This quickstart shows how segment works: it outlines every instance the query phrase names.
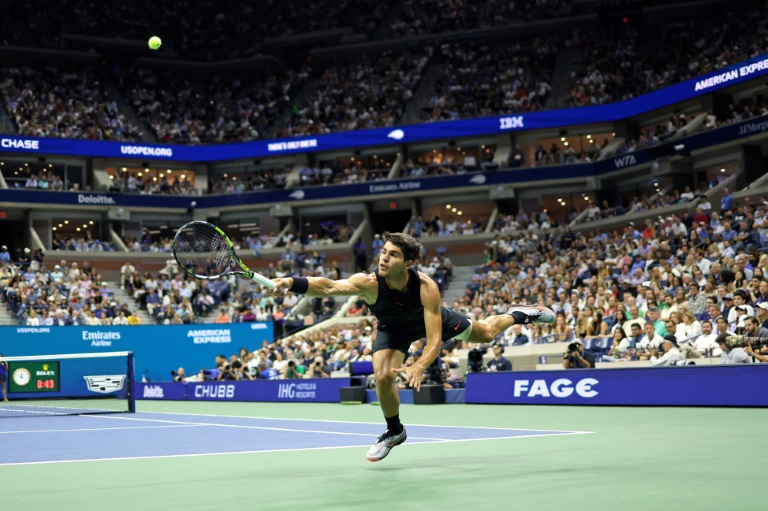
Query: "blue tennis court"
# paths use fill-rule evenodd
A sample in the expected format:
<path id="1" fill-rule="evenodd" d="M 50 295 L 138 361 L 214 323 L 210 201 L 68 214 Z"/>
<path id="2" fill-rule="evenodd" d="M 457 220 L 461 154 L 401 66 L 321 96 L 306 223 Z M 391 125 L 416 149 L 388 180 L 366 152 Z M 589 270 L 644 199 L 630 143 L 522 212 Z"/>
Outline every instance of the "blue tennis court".
<path id="1" fill-rule="evenodd" d="M 46 417 L 37 419 L 9 418 L 0 421 L 0 465 L 54 463 L 86 461 L 198 456 L 326 449 L 367 448 L 382 431 L 382 423 L 188 414 L 153 412 L 141 412 L 133 414 L 123 414 Z M 408 444 L 460 442 L 576 434 L 586 433 L 573 431 L 422 425 L 408 425 Z"/>

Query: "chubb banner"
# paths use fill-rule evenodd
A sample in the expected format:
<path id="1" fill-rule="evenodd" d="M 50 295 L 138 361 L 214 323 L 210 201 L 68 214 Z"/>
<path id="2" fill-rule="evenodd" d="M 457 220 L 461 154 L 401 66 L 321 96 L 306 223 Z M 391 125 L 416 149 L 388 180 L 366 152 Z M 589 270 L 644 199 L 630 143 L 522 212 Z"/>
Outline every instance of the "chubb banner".
<path id="1" fill-rule="evenodd" d="M 185 383 L 174 382 L 146 383 L 137 382 L 134 387 L 136 399 L 167 400 L 243 401 L 252 402 L 340 402 L 340 388 L 350 386 L 351 378 L 331 378 L 325 379 L 277 380 L 195 382 Z"/>
<path id="2" fill-rule="evenodd" d="M 768 365 L 757 364 L 736 366 L 692 366 L 661 368 L 576 370 L 490 373 L 469 374 L 467 378 L 465 398 L 467 403 L 518 404 L 613 405 L 712 406 L 768 406 L 768 395 L 765 391 L 768 380 Z"/>

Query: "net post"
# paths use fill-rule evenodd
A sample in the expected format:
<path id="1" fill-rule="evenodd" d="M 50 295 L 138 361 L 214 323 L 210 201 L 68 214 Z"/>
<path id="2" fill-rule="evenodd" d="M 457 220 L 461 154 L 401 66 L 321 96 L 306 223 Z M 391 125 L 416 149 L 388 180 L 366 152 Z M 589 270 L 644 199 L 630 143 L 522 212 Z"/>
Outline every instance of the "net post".
<path id="1" fill-rule="evenodd" d="M 135 413 L 135 403 L 134 386 L 135 382 L 134 375 L 134 356 L 133 352 L 128 352 L 127 359 L 127 365 L 128 387 L 127 391 L 128 409 L 129 413 Z"/>

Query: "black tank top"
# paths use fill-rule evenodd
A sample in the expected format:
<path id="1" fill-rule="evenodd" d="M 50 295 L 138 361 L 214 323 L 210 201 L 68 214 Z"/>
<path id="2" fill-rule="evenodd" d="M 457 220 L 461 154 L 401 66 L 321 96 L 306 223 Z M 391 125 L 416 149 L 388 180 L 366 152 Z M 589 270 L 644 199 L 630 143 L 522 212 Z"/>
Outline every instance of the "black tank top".
<path id="1" fill-rule="evenodd" d="M 423 306 L 421 302 L 420 291 L 421 284 L 419 275 L 415 267 L 409 267 L 408 272 L 408 280 L 406 290 L 402 292 L 389 288 L 384 278 L 378 274 L 378 267 L 375 272 L 378 283 L 378 294 L 377 301 L 368 307 L 378 320 L 378 329 L 384 331 L 410 331 L 414 329 L 421 331 L 425 329 Z"/>

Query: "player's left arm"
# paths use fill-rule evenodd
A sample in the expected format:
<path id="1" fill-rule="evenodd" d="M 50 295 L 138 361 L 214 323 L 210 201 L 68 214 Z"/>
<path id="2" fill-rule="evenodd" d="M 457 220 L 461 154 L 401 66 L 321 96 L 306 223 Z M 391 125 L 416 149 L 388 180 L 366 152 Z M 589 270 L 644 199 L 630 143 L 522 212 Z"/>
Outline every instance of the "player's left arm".
<path id="1" fill-rule="evenodd" d="M 434 280 L 419 272 L 421 281 L 420 290 L 421 299 L 424 310 L 424 318 L 426 330 L 426 344 L 421 357 L 411 366 L 393 369 L 396 373 L 405 372 L 408 384 L 417 391 L 420 387 L 423 373 L 439 355 L 442 345 L 442 317 L 440 305 L 440 292 Z"/>
<path id="2" fill-rule="evenodd" d="M 424 310 L 424 318 L 426 330 L 426 344 L 422 355 L 416 363 L 421 366 L 423 371 L 430 366 L 439 355 L 442 347 L 442 326 L 441 299 L 439 289 L 435 281 L 428 277 L 423 277 L 421 288 L 421 299 Z"/>

